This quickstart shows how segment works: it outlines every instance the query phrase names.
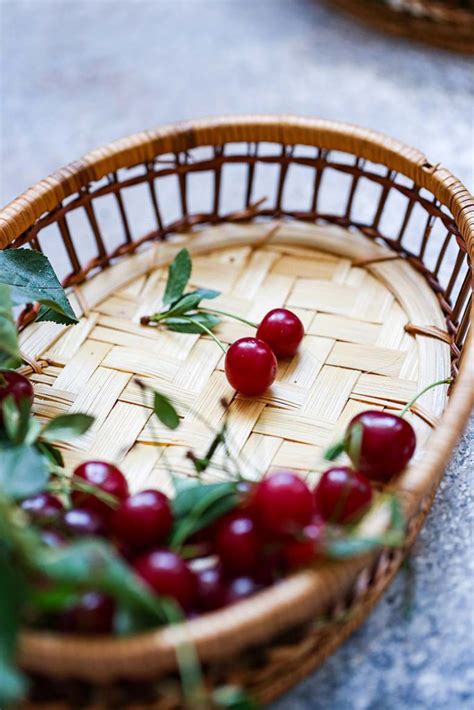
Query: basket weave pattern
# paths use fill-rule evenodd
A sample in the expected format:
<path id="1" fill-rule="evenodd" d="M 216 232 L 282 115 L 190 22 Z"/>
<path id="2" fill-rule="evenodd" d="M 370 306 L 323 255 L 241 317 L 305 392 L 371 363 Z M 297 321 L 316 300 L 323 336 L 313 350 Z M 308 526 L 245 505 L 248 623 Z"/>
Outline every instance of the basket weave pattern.
<path id="1" fill-rule="evenodd" d="M 184 242 L 193 254 L 193 284 L 219 288 L 222 307 L 257 320 L 268 308 L 287 304 L 303 318 L 308 334 L 300 357 L 280 365 L 279 378 L 268 395 L 259 400 L 236 397 L 231 405 L 233 446 L 262 471 L 269 467 L 291 467 L 316 477 L 318 453 L 352 415 L 368 406 L 397 409 L 420 387 L 452 371 L 456 381 L 445 413 L 446 392 L 439 388 L 425 396 L 412 416 L 421 446 L 430 435 L 430 447 L 397 483 L 410 522 L 407 546 L 420 527 L 452 447 L 472 406 L 473 376 L 469 368 L 470 257 L 473 250 L 473 202 L 465 190 L 445 168 L 430 164 L 422 154 L 381 136 L 352 127 L 301 119 L 252 118 L 194 123 L 141 134 L 95 152 L 37 185 L 5 209 L 0 217 L 0 246 L 43 248 L 53 259 L 59 242 L 72 266 L 64 278 L 81 323 L 68 331 L 54 324 L 30 324 L 31 312 L 23 313 L 22 349 L 31 360 L 37 395 L 35 408 L 40 418 L 66 411 L 89 411 L 98 418 L 93 431 L 64 452 L 71 465 L 91 454 L 120 460 L 134 489 L 153 484 L 166 489 L 167 475 L 158 441 L 166 445 L 171 464 L 184 474 L 191 472 L 184 454 L 191 445 L 198 450 L 208 439 L 195 413 L 204 413 L 214 426 L 219 422 L 221 396 L 232 396 L 223 374 L 220 352 L 209 339 L 139 327 L 139 316 L 159 308 L 167 265 Z M 187 631 L 206 665 L 209 682 L 238 681 L 265 701 L 283 691 L 332 650 L 364 617 L 396 571 L 404 554 L 379 553 L 299 573 L 248 601 L 189 623 Z M 20 658 L 28 669 L 60 677 L 75 675 L 91 683 L 106 683 L 108 693 L 117 692 L 117 679 L 128 675 L 142 679 L 175 672 L 179 630 L 168 629 L 126 640 L 95 641 L 28 632 L 23 638 Z M 151 378 L 159 389 L 177 400 L 184 422 L 174 435 L 149 422 L 151 412 L 133 381 L 133 374 Z M 146 196 L 152 222 L 145 227 L 127 202 L 127 192 L 139 188 Z M 111 200 L 123 238 L 102 226 L 101 198 Z M 246 327 L 224 320 L 218 335 L 227 342 L 248 333 Z M 306 205 L 291 180 L 294 169 L 306 170 L 308 191 Z M 166 189 L 171 178 L 181 214 L 166 215 Z M 326 180 L 338 180 L 338 203 L 333 204 L 325 191 Z M 261 168 L 274 171 L 261 192 Z M 240 168 L 240 178 L 228 183 L 228 168 Z M 166 701 L 153 686 L 156 707 L 167 707 Z M 330 620 L 323 629 L 314 628 L 314 620 Z M 341 621 L 341 611 L 351 608 L 351 617 Z"/>

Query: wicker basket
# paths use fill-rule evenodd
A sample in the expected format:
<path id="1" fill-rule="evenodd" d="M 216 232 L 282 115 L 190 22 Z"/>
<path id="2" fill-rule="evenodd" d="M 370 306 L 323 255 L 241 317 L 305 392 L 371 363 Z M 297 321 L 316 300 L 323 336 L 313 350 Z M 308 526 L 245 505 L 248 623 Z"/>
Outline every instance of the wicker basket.
<path id="1" fill-rule="evenodd" d="M 462 3 L 451 0 L 329 0 L 330 4 L 379 30 L 415 41 L 462 53 L 470 54 L 474 53 L 474 5 L 472 0 L 466 0 Z"/>
<path id="2" fill-rule="evenodd" d="M 220 288 L 222 303 L 256 319 L 270 307 L 287 303 L 301 315 L 308 331 L 300 357 L 281 365 L 277 384 L 261 399 L 234 398 L 231 408 L 232 434 L 236 448 L 261 467 L 288 467 L 317 476 L 319 451 L 355 413 L 369 407 L 397 410 L 422 386 L 451 371 L 455 381 L 449 396 L 441 387 L 426 393 L 410 416 L 419 440 L 416 460 L 395 483 L 408 520 L 406 548 L 419 531 L 448 459 L 472 407 L 474 391 L 473 342 L 469 340 L 471 261 L 474 250 L 474 202 L 466 190 L 447 170 L 415 150 L 379 134 L 343 124 L 284 116 L 216 119 L 179 124 L 132 136 L 93 152 L 43 180 L 5 208 L 0 216 L 0 248 L 29 246 L 44 250 L 63 273 L 81 323 L 68 330 L 58 324 L 32 323 L 28 313 L 23 317 L 21 343 L 36 390 L 35 413 L 46 418 L 67 410 L 88 411 L 97 416 L 93 431 L 64 450 L 68 466 L 93 455 L 119 461 L 133 489 L 154 485 L 165 488 L 169 483 L 160 455 L 164 444 L 176 470 L 186 476 L 190 471 L 183 452 L 206 439 L 195 412 L 204 410 L 213 423 L 219 420 L 219 399 L 229 393 L 218 349 L 206 338 L 140 328 L 139 318 L 160 304 L 167 265 L 184 242 L 193 254 L 193 283 Z M 228 683 L 242 684 L 259 701 L 269 701 L 303 678 L 363 620 L 400 567 L 405 550 L 380 551 L 303 571 L 239 604 L 187 622 L 186 633 L 197 648 L 210 686 Z M 124 639 L 97 639 L 24 631 L 18 660 L 36 680 L 31 701 L 46 707 L 180 707 L 176 686 L 176 645 L 182 638 L 182 628 L 167 628 Z M 178 401 L 184 421 L 176 434 L 150 424 L 151 412 L 133 383 L 133 372 L 149 378 Z M 223 321 L 219 334 L 227 343 L 245 333 L 245 326 Z"/>

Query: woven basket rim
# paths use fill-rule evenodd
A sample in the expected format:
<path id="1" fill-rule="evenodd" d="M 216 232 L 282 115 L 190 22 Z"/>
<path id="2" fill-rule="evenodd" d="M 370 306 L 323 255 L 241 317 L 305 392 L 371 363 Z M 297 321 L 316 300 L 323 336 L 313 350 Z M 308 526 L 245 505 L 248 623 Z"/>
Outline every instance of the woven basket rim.
<path id="1" fill-rule="evenodd" d="M 52 209 L 62 200 L 113 171 L 151 160 L 161 153 L 177 152 L 208 145 L 220 145 L 230 142 L 269 142 L 318 146 L 325 149 L 347 152 L 404 173 L 421 187 L 425 187 L 451 210 L 472 258 L 474 250 L 474 198 L 461 181 L 439 163 L 433 163 L 420 151 L 383 133 L 348 123 L 293 115 L 273 114 L 247 115 L 243 114 L 178 122 L 141 132 L 119 139 L 89 152 L 38 182 L 0 210 L 0 248 L 5 248 L 43 214 Z"/>
<path id="2" fill-rule="evenodd" d="M 167 126 L 122 139 L 92 152 L 41 181 L 7 206 L 0 214 L 0 247 L 7 246 L 45 212 L 54 208 L 61 200 L 112 171 L 153 159 L 158 153 L 177 152 L 199 146 L 244 141 L 261 141 L 305 144 L 352 153 L 373 162 L 381 163 L 410 177 L 421 187 L 425 187 L 450 209 L 465 241 L 470 258 L 474 258 L 474 200 L 465 187 L 446 168 L 429 163 L 421 152 L 380 133 L 342 123 L 289 116 L 246 116 L 193 121 Z M 309 570 L 298 573 L 231 608 L 211 613 L 186 623 L 186 634 L 204 658 L 217 658 L 224 652 L 235 653 L 245 646 L 262 642 L 293 625 L 311 618 L 316 601 L 328 596 L 328 589 L 344 588 L 376 557 L 375 553 L 329 566 L 319 571 Z M 41 653 L 61 649 L 70 657 L 72 652 L 84 657 L 96 643 L 104 656 L 134 658 L 134 664 L 152 656 L 155 670 L 175 667 L 175 647 L 182 639 L 183 628 L 175 627 L 146 632 L 129 638 L 93 639 L 31 631 L 24 632 L 20 652 L 20 660 L 27 646 L 26 658 L 30 661 L 41 648 Z M 445 465 L 474 405 L 474 369 L 470 365 L 474 357 L 474 343 L 471 332 L 456 384 L 440 423 L 430 440 L 430 448 L 420 465 L 428 484 L 422 493 L 427 496 L 437 485 Z M 408 518 L 418 512 L 421 492 L 404 500 Z M 97 668 L 98 677 L 104 671 Z"/>
<path id="3" fill-rule="evenodd" d="M 388 0 L 328 0 L 329 4 L 358 21 L 380 31 L 462 54 L 467 55 L 474 53 L 474 12 L 470 8 L 452 7 L 445 3 L 434 0 L 406 0 L 398 6 Z"/>

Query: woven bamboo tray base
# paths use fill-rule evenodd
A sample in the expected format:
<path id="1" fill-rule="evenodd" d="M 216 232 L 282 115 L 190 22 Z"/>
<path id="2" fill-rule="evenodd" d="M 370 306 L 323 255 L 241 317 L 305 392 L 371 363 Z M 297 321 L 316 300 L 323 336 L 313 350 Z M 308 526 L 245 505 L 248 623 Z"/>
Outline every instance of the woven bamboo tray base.
<path id="1" fill-rule="evenodd" d="M 79 411 L 95 415 L 95 425 L 87 434 L 68 444 L 63 453 L 69 470 L 85 459 L 101 458 L 117 462 L 126 475 L 132 491 L 150 486 L 172 493 L 166 460 L 179 475 L 196 475 L 185 453 L 191 448 L 203 454 L 211 436 L 200 418 L 217 428 L 223 415 L 221 398 L 230 400 L 230 440 L 233 450 L 243 458 L 245 475 L 256 478 L 271 468 L 291 468 L 314 482 L 324 467 L 320 454 L 356 413 L 368 408 L 397 410 L 427 384 L 450 375 L 450 352 L 445 323 L 437 300 L 424 278 L 405 260 L 356 232 L 298 222 L 256 223 L 210 227 L 169 242 L 162 242 L 116 263 L 75 289 L 70 297 L 81 320 L 73 329 L 50 323 L 30 324 L 21 335 L 21 348 L 32 363 L 36 394 L 34 412 L 44 420 L 61 413 Z M 160 309 L 169 262 L 184 244 L 193 256 L 192 286 L 216 288 L 223 293 L 211 305 L 257 321 L 271 308 L 286 305 L 300 315 L 307 332 L 299 354 L 291 360 L 280 362 L 276 384 L 261 398 L 236 397 L 223 374 L 223 355 L 212 339 L 140 326 L 140 317 Z M 347 622 L 339 621 L 309 635 L 297 646 L 273 648 L 273 660 L 259 673 L 247 673 L 253 692 L 265 701 L 289 688 L 335 648 L 370 610 L 397 569 L 403 554 L 399 552 L 380 572 L 368 595 L 360 597 Z M 446 403 L 446 387 L 438 387 L 424 395 L 409 416 L 419 438 L 415 460 L 396 484 L 401 493 L 425 488 L 417 473 L 416 461 Z M 59 675 L 92 680 L 101 674 L 101 644 L 91 644 L 86 657 L 69 656 L 64 643 L 55 661 Z M 173 399 L 184 422 L 175 432 L 161 426 L 134 379 L 138 375 Z M 41 659 L 41 634 L 26 634 L 21 642 L 20 659 L 25 668 L 46 673 L 52 670 L 51 645 L 44 665 Z M 226 318 L 215 332 L 226 344 L 253 332 L 249 327 Z M 419 528 L 427 507 L 412 522 L 413 535 Z M 207 478 L 222 479 L 222 472 L 208 470 Z"/>

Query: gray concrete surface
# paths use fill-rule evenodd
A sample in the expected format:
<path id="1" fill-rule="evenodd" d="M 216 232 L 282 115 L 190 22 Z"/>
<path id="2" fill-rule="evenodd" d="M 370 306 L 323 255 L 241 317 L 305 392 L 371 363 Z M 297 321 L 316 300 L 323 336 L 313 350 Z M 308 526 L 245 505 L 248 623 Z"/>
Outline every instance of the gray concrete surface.
<path id="1" fill-rule="evenodd" d="M 6 203 L 33 182 L 90 149 L 121 136 L 165 122 L 192 117 L 243 112 L 288 112 L 344 120 L 381 130 L 423 149 L 432 162 L 443 162 L 472 189 L 473 182 L 473 65 L 472 60 L 375 34 L 312 0 L 0 0 L 1 55 L 0 78 L 1 132 L 0 203 Z M 462 709 L 472 707 L 474 697 L 472 514 L 473 426 L 469 427 L 453 457 L 427 523 L 414 549 L 410 579 L 401 573 L 368 621 L 313 675 L 274 705 L 272 710 L 341 710 Z M 404 614 L 407 596 L 411 597 L 411 616 Z"/>

